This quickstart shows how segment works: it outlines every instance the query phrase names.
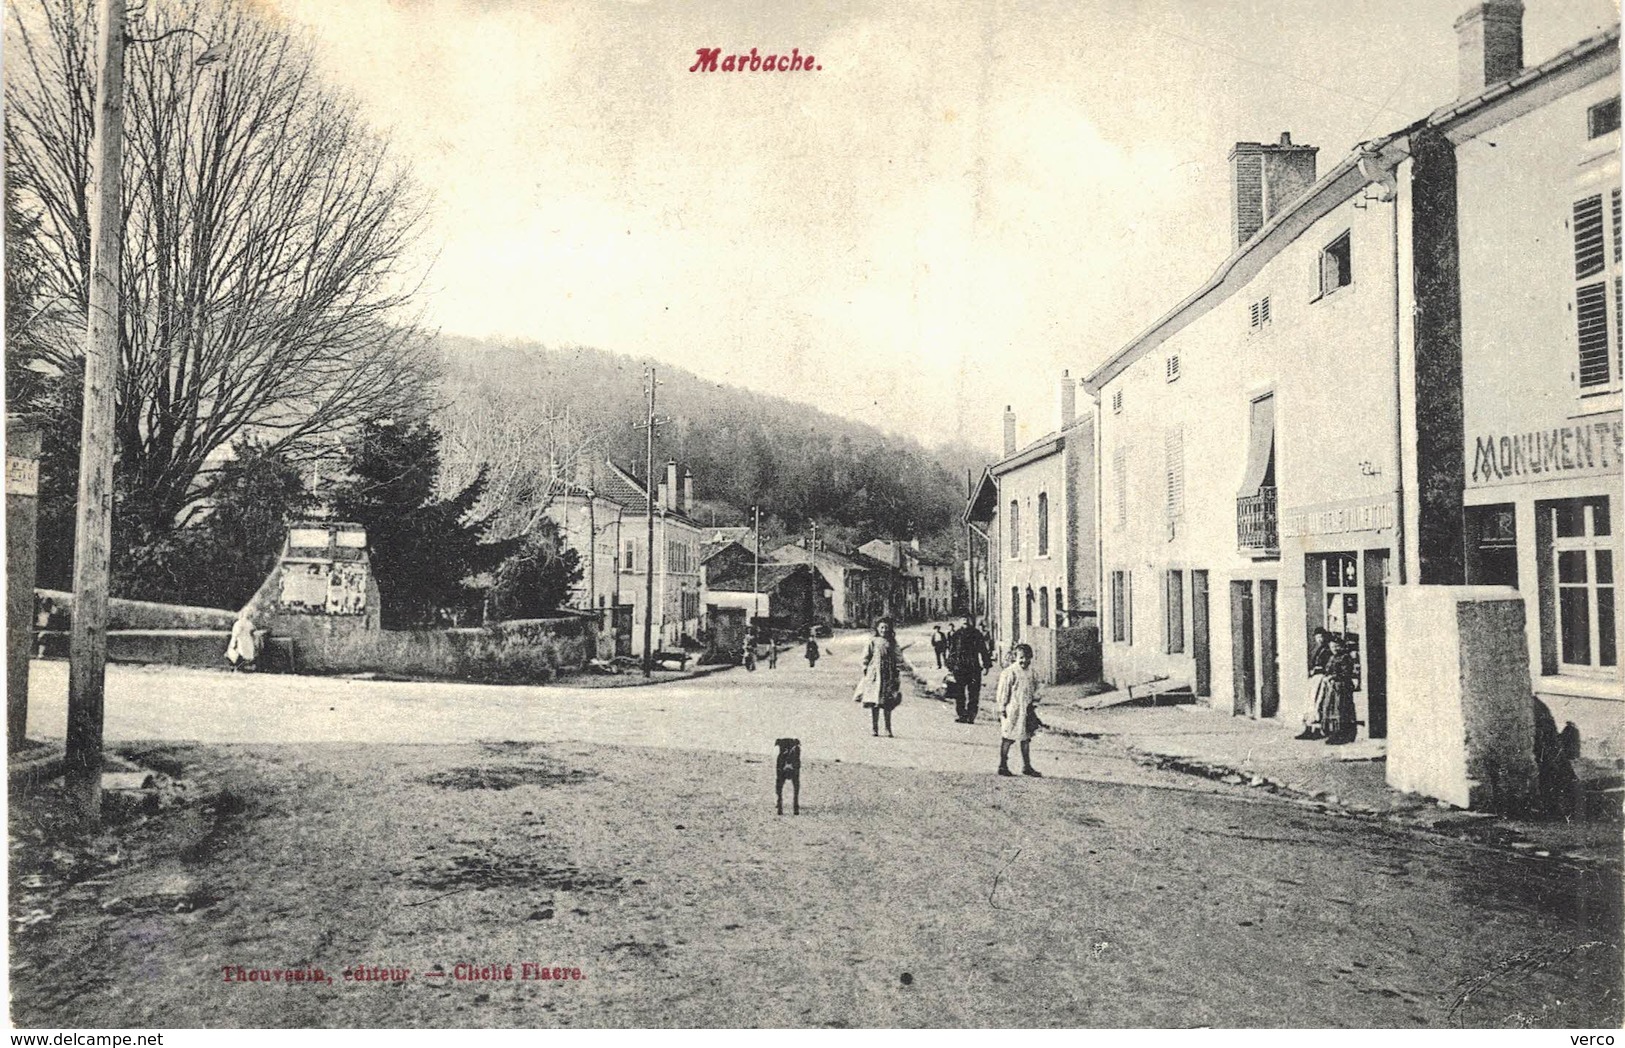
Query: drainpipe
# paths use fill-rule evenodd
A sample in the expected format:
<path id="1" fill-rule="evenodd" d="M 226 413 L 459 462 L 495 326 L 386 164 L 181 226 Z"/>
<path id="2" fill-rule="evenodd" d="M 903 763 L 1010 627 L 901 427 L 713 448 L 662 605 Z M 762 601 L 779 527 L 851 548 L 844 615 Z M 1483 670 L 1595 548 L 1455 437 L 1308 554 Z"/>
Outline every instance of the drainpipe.
<path id="1" fill-rule="evenodd" d="M 1403 465 L 1404 453 L 1402 413 L 1402 361 L 1400 267 L 1399 250 L 1400 246 L 1397 183 L 1394 164 L 1384 162 L 1379 150 L 1369 148 L 1362 151 L 1359 161 L 1360 172 L 1375 186 L 1380 187 L 1374 199 L 1391 205 L 1392 307 L 1392 334 L 1393 412 L 1392 416 L 1395 480 L 1395 580 L 1398 585 L 1405 585 L 1407 580 L 1406 562 L 1404 478 Z"/>

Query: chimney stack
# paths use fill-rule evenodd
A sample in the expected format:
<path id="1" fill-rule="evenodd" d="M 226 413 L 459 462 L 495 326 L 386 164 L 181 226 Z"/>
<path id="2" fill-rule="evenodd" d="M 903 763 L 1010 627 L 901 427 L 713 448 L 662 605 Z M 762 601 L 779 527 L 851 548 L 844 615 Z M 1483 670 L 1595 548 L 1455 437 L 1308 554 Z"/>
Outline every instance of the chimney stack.
<path id="1" fill-rule="evenodd" d="M 1016 450 L 1016 418 L 1011 406 L 1007 405 L 1003 418 L 1003 457 L 1008 457 L 1014 454 Z"/>
<path id="2" fill-rule="evenodd" d="M 666 467 L 666 478 L 662 485 L 661 505 L 668 510 L 674 510 L 678 508 L 676 502 L 679 492 L 677 465 L 676 460 L 668 460 Z"/>
<path id="3" fill-rule="evenodd" d="M 693 476 L 690 470 L 685 466 L 683 473 L 682 481 L 680 510 L 685 513 L 691 513 L 693 508 Z"/>
<path id="4" fill-rule="evenodd" d="M 1069 370 L 1063 370 L 1060 382 L 1060 426 L 1063 430 L 1072 426 L 1076 420 L 1076 387 L 1069 375 Z"/>
<path id="5" fill-rule="evenodd" d="M 1459 97 L 1466 98 L 1477 96 L 1487 88 L 1515 76 L 1523 67 L 1522 19 L 1524 8 L 1520 0 L 1484 0 L 1472 7 L 1453 23 L 1458 37 Z"/>
<path id="6" fill-rule="evenodd" d="M 1307 190 L 1315 181 L 1317 147 L 1292 144 L 1290 132 L 1282 132 L 1278 143 L 1236 142 L 1228 157 L 1232 178 L 1232 221 L 1233 247 L 1239 248 L 1246 243 L 1272 218 Z"/>

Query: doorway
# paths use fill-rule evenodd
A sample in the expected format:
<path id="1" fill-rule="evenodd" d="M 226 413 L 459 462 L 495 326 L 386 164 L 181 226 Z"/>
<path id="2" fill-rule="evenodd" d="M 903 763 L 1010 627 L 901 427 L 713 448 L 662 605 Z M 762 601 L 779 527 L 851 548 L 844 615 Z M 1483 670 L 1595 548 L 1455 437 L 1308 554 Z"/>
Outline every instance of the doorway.
<path id="1" fill-rule="evenodd" d="M 1192 640 L 1195 669 L 1195 696 L 1200 697 L 1211 697 L 1211 662 L 1209 628 L 1209 590 L 1208 571 L 1194 569 L 1191 573 L 1192 601 Z"/>
<path id="2" fill-rule="evenodd" d="M 1258 582 L 1259 700 L 1257 718 L 1271 718 L 1277 716 L 1280 705 L 1276 614 L 1277 598 L 1277 580 L 1265 579 Z"/>
<path id="3" fill-rule="evenodd" d="M 1257 697 L 1257 683 L 1255 657 L 1254 602 L 1253 583 L 1249 580 L 1234 580 L 1230 584 L 1233 682 L 1233 695 L 1232 712 L 1236 715 L 1252 715 Z"/>

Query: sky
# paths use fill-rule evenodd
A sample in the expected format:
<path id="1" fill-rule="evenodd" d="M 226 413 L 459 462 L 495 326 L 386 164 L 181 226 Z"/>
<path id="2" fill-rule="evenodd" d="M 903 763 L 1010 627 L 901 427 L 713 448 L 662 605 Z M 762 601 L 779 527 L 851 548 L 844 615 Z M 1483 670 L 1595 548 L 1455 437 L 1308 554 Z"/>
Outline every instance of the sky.
<path id="1" fill-rule="evenodd" d="M 947 0 L 924 4 L 835 0 L 570 0 L 257 0 L 311 36 L 327 75 L 350 92 L 429 192 L 433 210 L 422 248 L 427 322 L 450 334 L 600 348 L 678 365 L 708 378 L 806 402 L 933 445 L 955 440 L 996 450 L 1004 405 L 1013 405 L 1024 443 L 1055 427 L 1061 370 L 1081 377 L 1199 285 L 1229 253 L 1227 153 L 1235 141 L 1292 139 L 1318 148 L 1323 173 L 1360 142 L 1406 124 L 1456 96 L 1456 0 Z M 1533 64 L 1619 19 L 1615 0 L 1525 0 L 1525 64 Z M 814 55 L 818 70 L 790 73 L 690 73 L 699 47 Z"/>

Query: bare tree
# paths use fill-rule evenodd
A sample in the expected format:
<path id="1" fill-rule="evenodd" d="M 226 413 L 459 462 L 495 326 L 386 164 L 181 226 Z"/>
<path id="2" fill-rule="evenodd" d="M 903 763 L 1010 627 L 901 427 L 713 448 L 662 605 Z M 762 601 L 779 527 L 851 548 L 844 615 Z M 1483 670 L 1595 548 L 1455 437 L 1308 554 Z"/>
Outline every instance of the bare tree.
<path id="1" fill-rule="evenodd" d="M 533 534 L 556 496 L 574 482 L 592 486 L 595 461 L 603 454 L 605 426 L 590 416 L 525 390 L 481 391 L 452 391 L 440 415 L 446 450 L 441 485 L 448 491 L 460 490 L 483 468 L 487 484 L 478 511 L 493 516 L 493 535 L 501 539 Z"/>
<path id="2" fill-rule="evenodd" d="M 140 523 L 161 533 L 170 530 L 185 508 L 209 495 L 216 478 L 204 468 L 212 453 L 250 434 L 269 452 L 296 460 L 321 454 L 361 422 L 421 410 L 434 366 L 411 303 L 423 274 L 413 271 L 411 252 L 423 228 L 423 202 L 407 171 L 363 125 L 354 102 L 321 81 L 309 46 L 235 0 L 152 0 L 130 35 L 152 41 L 129 49 L 126 86 L 123 290 L 120 321 L 121 360 L 116 419 L 120 487 Z M 77 373 L 89 281 L 88 187 L 92 131 L 94 19 L 86 0 L 26 0 L 8 5 L 5 115 L 8 175 L 21 202 L 38 218 L 35 239 L 46 299 L 78 304 L 78 324 L 59 324 L 38 365 L 67 377 Z M 217 61 L 196 65 L 206 46 Z"/>

